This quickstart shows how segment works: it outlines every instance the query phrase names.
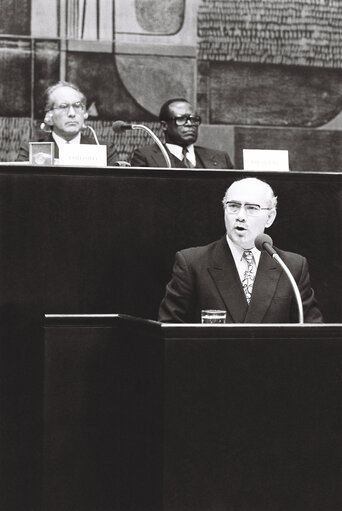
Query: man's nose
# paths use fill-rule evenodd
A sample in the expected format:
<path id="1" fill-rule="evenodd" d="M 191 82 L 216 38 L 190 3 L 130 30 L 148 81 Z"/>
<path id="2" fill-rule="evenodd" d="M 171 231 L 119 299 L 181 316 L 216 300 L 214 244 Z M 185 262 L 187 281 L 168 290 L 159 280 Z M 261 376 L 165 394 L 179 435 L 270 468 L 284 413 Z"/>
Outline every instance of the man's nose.
<path id="1" fill-rule="evenodd" d="M 68 116 L 73 116 L 71 117 L 75 116 L 76 113 L 74 108 L 73 105 L 69 105 L 68 112 Z"/>
<path id="2" fill-rule="evenodd" d="M 237 220 L 246 220 L 247 214 L 245 209 L 244 206 L 241 206 L 237 214 Z"/>
<path id="3" fill-rule="evenodd" d="M 192 126 L 193 124 L 192 120 L 189 118 L 187 118 L 185 122 L 185 125 Z"/>

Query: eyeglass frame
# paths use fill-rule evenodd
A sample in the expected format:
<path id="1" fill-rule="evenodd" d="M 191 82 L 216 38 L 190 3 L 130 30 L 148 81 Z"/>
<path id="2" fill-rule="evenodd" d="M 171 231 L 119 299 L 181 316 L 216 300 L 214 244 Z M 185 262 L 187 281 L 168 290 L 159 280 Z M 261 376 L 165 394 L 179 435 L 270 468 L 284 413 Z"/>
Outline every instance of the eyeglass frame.
<path id="1" fill-rule="evenodd" d="M 262 210 L 271 210 L 274 208 L 270 207 L 262 207 L 258 204 L 248 203 L 241 203 L 237 201 L 226 201 L 225 203 L 225 207 L 230 204 L 234 204 L 238 206 L 239 204 L 239 207 L 237 211 L 233 212 L 231 212 L 227 210 L 228 214 L 234 214 L 239 213 L 242 207 L 243 207 L 246 212 L 247 216 L 258 216 Z M 252 206 L 257 208 L 255 212 L 256 213 L 252 213 L 245 207 Z"/>
<path id="2" fill-rule="evenodd" d="M 191 121 L 191 124 L 198 126 L 201 124 L 202 120 L 200 115 L 186 114 L 181 114 L 181 115 L 170 117 L 166 120 L 171 121 L 175 121 L 176 126 L 184 126 L 187 122 Z M 179 120 L 184 119 L 185 117 L 185 119 L 184 123 L 180 124 L 176 121 Z M 192 122 L 195 118 L 196 122 Z"/>
<path id="3" fill-rule="evenodd" d="M 86 109 L 86 104 L 82 101 L 78 101 L 70 104 L 62 103 L 61 105 L 52 107 L 51 110 L 60 110 L 64 112 L 69 112 L 69 111 L 71 107 L 73 108 L 75 112 L 85 111 Z"/>

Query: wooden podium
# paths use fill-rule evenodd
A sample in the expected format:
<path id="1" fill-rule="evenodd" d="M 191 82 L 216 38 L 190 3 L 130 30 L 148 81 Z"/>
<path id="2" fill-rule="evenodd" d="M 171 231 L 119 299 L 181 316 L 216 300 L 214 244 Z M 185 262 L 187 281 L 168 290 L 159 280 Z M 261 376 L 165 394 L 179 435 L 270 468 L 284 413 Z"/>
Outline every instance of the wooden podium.
<path id="1" fill-rule="evenodd" d="M 45 346 L 44 437 L 44 511 L 63 511 L 79 509 L 83 511 L 209 511 L 266 511 L 285 510 L 336 511 L 342 509 L 341 465 L 341 423 L 342 325 L 171 325 L 119 315 L 55 316 L 46 316 L 44 332 Z"/>

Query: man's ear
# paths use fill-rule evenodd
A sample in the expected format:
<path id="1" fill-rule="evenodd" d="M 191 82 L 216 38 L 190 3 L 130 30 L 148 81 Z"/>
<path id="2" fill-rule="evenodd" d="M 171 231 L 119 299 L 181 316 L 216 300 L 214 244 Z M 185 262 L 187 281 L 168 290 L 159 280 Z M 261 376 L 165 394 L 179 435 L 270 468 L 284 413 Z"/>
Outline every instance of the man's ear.
<path id="1" fill-rule="evenodd" d="M 51 111 L 50 111 L 46 113 L 44 118 L 44 122 L 46 125 L 53 126 L 53 115 Z"/>
<path id="2" fill-rule="evenodd" d="M 160 121 L 161 127 L 164 132 L 167 131 L 167 125 L 166 121 L 162 121 L 164 120 Z"/>
<path id="3" fill-rule="evenodd" d="M 84 117 L 85 121 L 88 117 L 88 113 L 86 112 L 85 112 Z"/>
<path id="4" fill-rule="evenodd" d="M 276 217 L 277 213 L 276 209 L 272 209 L 268 214 L 265 227 L 268 228 L 272 225 Z"/>

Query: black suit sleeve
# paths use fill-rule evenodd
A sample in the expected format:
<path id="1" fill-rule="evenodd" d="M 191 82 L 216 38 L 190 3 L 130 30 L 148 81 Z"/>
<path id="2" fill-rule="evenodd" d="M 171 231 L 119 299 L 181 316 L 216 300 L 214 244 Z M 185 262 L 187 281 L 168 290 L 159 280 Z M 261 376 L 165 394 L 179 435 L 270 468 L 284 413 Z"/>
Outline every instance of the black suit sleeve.
<path id="1" fill-rule="evenodd" d="M 229 153 L 225 153 L 226 167 L 228 169 L 233 169 L 234 167 L 230 158 L 228 154 Z"/>
<path id="2" fill-rule="evenodd" d="M 118 156 L 116 150 L 116 148 L 114 144 L 112 144 L 107 147 L 107 165 L 110 166 L 117 166 L 116 162 L 118 161 Z"/>
<path id="3" fill-rule="evenodd" d="M 177 252 L 173 268 L 172 277 L 166 288 L 166 292 L 159 309 L 158 319 L 162 322 L 193 322 L 193 306 L 194 296 L 193 292 L 194 286 L 194 276 L 182 252 Z"/>
<path id="4" fill-rule="evenodd" d="M 141 149 L 136 149 L 131 159 L 131 166 L 136 167 L 149 167 L 149 163 L 146 157 L 146 156 Z"/>
<path id="5" fill-rule="evenodd" d="M 306 258 L 303 258 L 303 261 L 300 275 L 297 283 L 301 296 L 303 304 L 304 319 L 305 323 L 322 323 L 323 319 L 322 315 L 318 307 L 315 297 L 314 292 L 311 286 L 309 272 L 308 264 Z"/>
<path id="6" fill-rule="evenodd" d="M 18 154 L 15 161 L 23 161 L 21 162 L 27 161 L 25 162 L 29 161 L 29 143 L 27 142 L 25 142 L 20 146 Z"/>

